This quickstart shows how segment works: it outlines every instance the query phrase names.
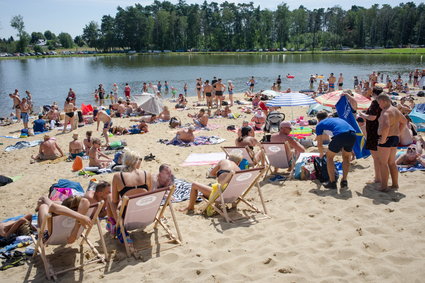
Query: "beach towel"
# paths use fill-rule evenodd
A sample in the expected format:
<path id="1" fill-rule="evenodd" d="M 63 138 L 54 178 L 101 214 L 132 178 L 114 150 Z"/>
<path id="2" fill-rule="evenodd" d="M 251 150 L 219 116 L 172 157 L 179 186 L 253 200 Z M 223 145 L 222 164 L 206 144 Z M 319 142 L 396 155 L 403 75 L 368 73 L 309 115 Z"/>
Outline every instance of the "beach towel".
<path id="1" fill-rule="evenodd" d="M 72 181 L 65 179 L 59 179 L 57 183 L 53 184 L 50 188 L 49 194 L 51 193 L 54 188 L 70 188 L 74 190 L 79 193 L 79 194 L 84 195 L 85 192 L 83 188 L 80 183 Z"/>
<path id="2" fill-rule="evenodd" d="M 371 155 L 370 151 L 365 148 L 366 140 L 352 112 L 353 109 L 345 96 L 341 96 L 336 106 L 336 109 L 338 113 L 338 117 L 344 120 L 352 126 L 356 132 L 356 141 L 353 150 L 355 154 L 357 159 L 365 158 Z"/>
<path id="3" fill-rule="evenodd" d="M 206 145 L 219 144 L 225 141 L 225 139 L 220 138 L 216 136 L 198 136 L 200 137 L 195 137 L 195 138 L 194 142 L 186 143 L 180 140 L 174 139 L 170 141 L 165 140 L 161 140 L 158 142 L 163 143 L 164 143 L 168 145 L 183 146 L 181 147 L 193 146 Z"/>
<path id="4" fill-rule="evenodd" d="M 39 145 L 43 142 L 41 140 L 37 140 L 35 141 L 20 141 L 13 145 L 6 147 L 4 151 L 9 152 L 15 150 L 27 148 L 32 147 L 34 147 Z"/>
<path id="5" fill-rule="evenodd" d="M 180 166 L 190 166 L 209 165 L 213 165 L 217 164 L 220 160 L 222 160 L 226 158 L 226 154 L 223 152 L 216 152 L 214 153 L 191 153 L 186 159 Z"/>
<path id="6" fill-rule="evenodd" d="M 406 172 L 421 171 L 425 171 L 425 167 L 424 167 L 420 164 L 416 164 L 415 166 L 407 167 L 402 166 L 398 165 L 397 167 L 399 172 L 402 173 Z"/>
<path id="7" fill-rule="evenodd" d="M 173 194 L 172 202 L 176 203 L 177 202 L 181 202 L 189 199 L 190 197 L 190 193 L 192 185 L 192 183 L 187 182 L 184 180 L 180 179 L 176 179 L 174 180 L 175 190 Z"/>

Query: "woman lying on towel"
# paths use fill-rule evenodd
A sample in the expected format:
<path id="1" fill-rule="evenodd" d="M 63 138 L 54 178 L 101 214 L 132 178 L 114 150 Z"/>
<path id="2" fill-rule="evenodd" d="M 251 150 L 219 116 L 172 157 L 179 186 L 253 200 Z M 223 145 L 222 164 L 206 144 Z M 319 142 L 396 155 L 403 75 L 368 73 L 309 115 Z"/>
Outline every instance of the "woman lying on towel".
<path id="1" fill-rule="evenodd" d="M 185 211 L 189 212 L 194 210 L 194 206 L 196 201 L 198 197 L 198 192 L 201 192 L 205 197 L 209 197 L 212 191 L 217 189 L 220 184 L 224 189 L 230 180 L 231 173 L 240 170 L 239 165 L 242 160 L 242 155 L 230 154 L 228 159 L 221 160 L 209 173 L 209 177 L 217 177 L 217 182 L 210 187 L 199 183 L 193 182 L 192 184 L 189 203 L 187 207 L 179 210 L 183 212 Z"/>
<path id="2" fill-rule="evenodd" d="M 89 208 L 90 204 L 89 200 L 85 199 L 80 196 L 73 196 L 66 199 L 60 204 L 53 201 L 48 198 L 43 196 L 39 199 L 37 204 L 36 211 L 38 211 L 38 227 L 41 228 L 43 222 L 50 213 L 54 215 L 63 215 L 74 218 L 77 220 L 73 229 L 71 233 L 68 238 L 68 243 L 73 243 L 76 239 L 79 230 L 81 225 L 86 228 L 91 227 L 93 224 L 90 219 L 86 214 Z M 52 222 L 47 223 L 47 231 L 41 231 L 47 239 L 50 235 L 52 231 Z"/>
<path id="3" fill-rule="evenodd" d="M 151 191 L 152 187 L 151 174 L 145 171 L 140 169 L 141 164 L 143 157 L 139 153 L 132 151 L 126 151 L 123 156 L 123 163 L 125 166 L 125 171 L 114 174 L 112 181 L 112 211 L 116 220 L 118 215 L 116 215 L 117 209 L 122 198 L 125 196 L 133 195 L 145 192 Z"/>

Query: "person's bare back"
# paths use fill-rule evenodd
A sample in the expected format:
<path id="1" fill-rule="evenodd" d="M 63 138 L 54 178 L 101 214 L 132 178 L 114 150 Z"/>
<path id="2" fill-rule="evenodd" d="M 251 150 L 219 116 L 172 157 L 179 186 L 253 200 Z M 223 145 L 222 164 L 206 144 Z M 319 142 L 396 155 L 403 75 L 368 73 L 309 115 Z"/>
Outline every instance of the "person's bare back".
<path id="1" fill-rule="evenodd" d="M 176 135 L 178 138 L 180 140 L 184 142 L 193 142 L 195 139 L 195 137 L 193 133 L 193 130 L 187 129 L 182 129 L 178 131 Z"/>
<path id="2" fill-rule="evenodd" d="M 379 122 L 378 135 L 381 135 L 383 130 L 387 127 L 389 128 L 388 132 L 388 136 L 399 136 L 400 134 L 400 124 L 404 118 L 401 112 L 396 108 L 392 106 L 391 106 L 387 109 L 382 110 L 381 115 L 378 120 Z"/>
<path id="3" fill-rule="evenodd" d="M 84 147 L 82 142 L 78 140 L 73 140 L 75 141 L 71 141 L 69 145 L 69 149 L 70 153 L 76 154 L 82 152 L 83 152 L 83 147 Z"/>

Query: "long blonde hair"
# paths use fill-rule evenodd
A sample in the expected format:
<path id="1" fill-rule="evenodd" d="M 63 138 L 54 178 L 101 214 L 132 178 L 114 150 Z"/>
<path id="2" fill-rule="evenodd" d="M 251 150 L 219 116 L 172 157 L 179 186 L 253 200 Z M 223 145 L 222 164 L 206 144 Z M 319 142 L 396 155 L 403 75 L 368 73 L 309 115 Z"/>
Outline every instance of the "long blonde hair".
<path id="1" fill-rule="evenodd" d="M 129 150 L 126 150 L 123 156 L 123 165 L 125 165 L 125 168 L 122 170 L 125 171 L 130 172 L 135 170 L 142 159 L 142 156 L 137 152 Z"/>

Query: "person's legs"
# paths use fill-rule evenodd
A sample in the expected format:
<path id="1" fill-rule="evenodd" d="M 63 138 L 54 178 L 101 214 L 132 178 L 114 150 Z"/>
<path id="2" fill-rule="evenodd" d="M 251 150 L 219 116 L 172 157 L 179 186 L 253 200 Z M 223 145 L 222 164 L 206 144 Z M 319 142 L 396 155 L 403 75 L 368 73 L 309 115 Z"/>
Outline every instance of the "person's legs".
<path id="1" fill-rule="evenodd" d="M 327 169 L 329 177 L 329 181 L 332 183 L 336 181 L 335 178 L 335 169 L 334 158 L 336 154 L 330 150 L 328 150 L 326 154 L 327 160 Z"/>
<path id="2" fill-rule="evenodd" d="M 187 207 L 181 210 L 182 211 L 193 211 L 195 203 L 198 197 L 198 191 L 200 191 L 204 196 L 208 198 L 212 190 L 212 188 L 208 186 L 199 183 L 193 182 L 192 185 L 190 195 L 189 203 Z"/>
<path id="3" fill-rule="evenodd" d="M 66 131 L 67 126 L 70 120 L 68 115 L 65 114 L 64 121 L 64 126 L 63 133 L 67 132 Z"/>
<path id="4" fill-rule="evenodd" d="M 379 165 L 381 186 L 380 190 L 386 190 L 388 185 L 389 170 L 388 166 L 389 158 L 391 152 L 391 148 L 378 146 L 377 154 Z"/>
<path id="5" fill-rule="evenodd" d="M 376 150 L 370 150 L 372 157 L 374 165 L 374 173 L 375 171 L 374 182 L 376 183 L 380 183 L 381 178 L 380 167 L 378 156 L 378 151 Z"/>
<path id="6" fill-rule="evenodd" d="M 230 107 L 233 106 L 234 102 L 233 101 L 233 94 L 229 94 L 230 106 Z"/>
<path id="7" fill-rule="evenodd" d="M 390 175 L 391 175 L 392 185 L 391 187 L 395 189 L 398 189 L 399 185 L 398 184 L 398 170 L 396 164 L 396 158 L 397 148 L 395 147 L 391 147 L 390 153 L 389 156 L 388 164 Z"/>
<path id="8" fill-rule="evenodd" d="M 109 126 L 105 128 L 104 126 L 103 133 L 103 134 L 105 138 L 107 147 L 109 144 L 109 137 L 108 133 L 109 129 L 110 126 Z"/>
<path id="9" fill-rule="evenodd" d="M 343 163 L 343 172 L 342 181 L 346 181 L 347 180 L 347 176 L 349 171 L 350 164 L 350 160 L 352 153 L 350 152 L 348 152 L 343 149 L 342 151 Z"/>

